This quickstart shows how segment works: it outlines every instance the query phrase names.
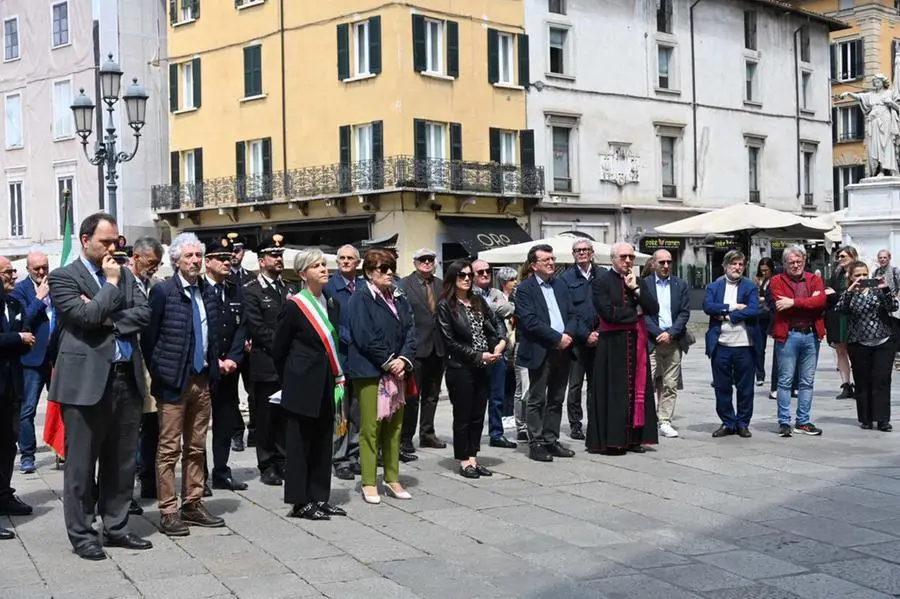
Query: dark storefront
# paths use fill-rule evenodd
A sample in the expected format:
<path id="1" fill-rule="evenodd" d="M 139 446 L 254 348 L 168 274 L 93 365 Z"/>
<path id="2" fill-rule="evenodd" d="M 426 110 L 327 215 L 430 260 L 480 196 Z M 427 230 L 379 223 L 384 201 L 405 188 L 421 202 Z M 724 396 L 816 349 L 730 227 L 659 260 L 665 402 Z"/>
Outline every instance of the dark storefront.
<path id="1" fill-rule="evenodd" d="M 263 225 L 259 224 L 239 226 L 198 229 L 192 230 L 203 240 L 218 238 L 230 232 L 237 232 L 245 238 L 248 249 L 255 250 L 260 238 L 277 232 L 285 236 L 285 245 L 289 247 L 305 247 L 310 246 L 319 247 L 325 251 L 332 252 L 344 244 L 352 244 L 358 247 L 371 236 L 371 215 L 358 218 L 350 218 L 304 221 L 286 221 Z"/>
<path id="2" fill-rule="evenodd" d="M 457 259 L 474 258 L 482 251 L 533 241 L 530 235 L 521 228 L 515 219 L 509 218 L 487 218 L 453 217 L 448 216 L 439 218 L 446 228 L 449 235 L 454 239 L 456 243 L 443 243 L 441 249 L 441 260 L 445 265 Z"/>

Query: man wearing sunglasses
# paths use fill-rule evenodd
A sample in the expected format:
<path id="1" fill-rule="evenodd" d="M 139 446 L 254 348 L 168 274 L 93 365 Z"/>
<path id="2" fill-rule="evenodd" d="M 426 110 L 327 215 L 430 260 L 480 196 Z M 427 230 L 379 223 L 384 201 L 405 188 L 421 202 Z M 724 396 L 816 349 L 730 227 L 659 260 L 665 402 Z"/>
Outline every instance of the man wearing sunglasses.
<path id="1" fill-rule="evenodd" d="M 408 397 L 406 401 L 400 448 L 401 455 L 408 456 L 415 453 L 413 439 L 418 424 L 420 447 L 445 448 L 447 444 L 436 436 L 434 422 L 444 369 L 445 349 L 435 321 L 436 304 L 443 285 L 442 280 L 434 276 L 436 254 L 432 249 L 422 248 L 413 253 L 415 272 L 401 280 L 400 287 L 405 291 L 413 311 L 416 334 L 416 359 L 415 372 L 419 393 L 419 397 Z"/>
<path id="2" fill-rule="evenodd" d="M 594 264 L 594 252 L 593 243 L 587 239 L 579 239 L 572 245 L 573 266 L 566 270 L 560 277 L 568 287 L 576 311 L 582 323 L 588 327 L 588 335 L 586 339 L 577 342 L 572 346 L 575 359 L 570 363 L 566 404 L 571 439 L 584 440 L 583 424 L 582 390 L 585 378 L 587 379 L 587 393 L 589 397 L 593 392 L 593 376 L 595 352 L 598 336 L 599 321 L 592 297 L 592 286 L 595 279 L 607 269 Z"/>

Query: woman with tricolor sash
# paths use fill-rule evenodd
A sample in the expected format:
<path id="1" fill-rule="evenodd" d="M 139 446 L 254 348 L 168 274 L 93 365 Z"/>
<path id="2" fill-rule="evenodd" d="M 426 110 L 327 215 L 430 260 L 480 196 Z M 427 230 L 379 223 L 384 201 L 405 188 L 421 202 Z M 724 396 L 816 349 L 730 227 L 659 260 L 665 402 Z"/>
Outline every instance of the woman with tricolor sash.
<path id="1" fill-rule="evenodd" d="M 284 502 L 293 505 L 288 516 L 313 520 L 329 520 L 331 516 L 345 516 L 346 511 L 330 503 L 332 443 L 336 416 L 342 413 L 340 406 L 344 393 L 345 378 L 337 353 L 338 335 L 337 331 L 340 321 L 339 304 L 324 295 L 323 290 L 329 278 L 324 253 L 314 248 L 297 252 L 293 267 L 303 281 L 303 290 L 286 301 L 279 317 L 272 353 L 281 384 L 281 394 L 271 401 L 279 402 L 284 416 L 286 465 L 284 479 Z"/>

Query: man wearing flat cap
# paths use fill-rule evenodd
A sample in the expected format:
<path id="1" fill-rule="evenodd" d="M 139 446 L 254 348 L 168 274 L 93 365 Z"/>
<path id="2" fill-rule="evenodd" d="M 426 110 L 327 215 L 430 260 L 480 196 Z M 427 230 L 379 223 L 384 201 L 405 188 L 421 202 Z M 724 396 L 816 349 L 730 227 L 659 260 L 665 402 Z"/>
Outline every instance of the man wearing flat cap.
<path id="1" fill-rule="evenodd" d="M 228 462 L 233 436 L 243 430 L 243 422 L 239 407 L 238 386 L 239 368 L 244 356 L 245 333 L 241 289 L 231 278 L 231 259 L 233 252 L 233 239 L 226 236 L 207 245 L 206 258 L 206 280 L 213 293 L 222 316 L 218 329 L 210 332 L 217 337 L 219 381 L 211 396 L 212 428 L 212 455 L 213 459 L 212 488 L 236 491 L 248 489 L 246 483 L 234 480 Z"/>
<path id="2" fill-rule="evenodd" d="M 252 400 L 255 404 L 256 448 L 260 479 L 265 485 L 282 485 L 285 459 L 284 446 L 284 432 L 278 406 L 269 402 L 269 397 L 279 390 L 278 376 L 271 354 L 277 319 L 287 296 L 297 293 L 296 287 L 282 280 L 283 269 L 284 237 L 278 233 L 262 240 L 257 251 L 260 269 L 259 274 L 242 288 L 245 324 L 251 341 L 250 376 L 253 386 Z"/>
<path id="3" fill-rule="evenodd" d="M 409 455 L 415 452 L 413 440 L 418 424 L 420 447 L 445 448 L 447 444 L 436 436 L 434 425 L 434 419 L 444 371 L 445 349 L 435 321 L 436 304 L 443 285 L 441 279 L 435 277 L 436 254 L 432 249 L 422 248 L 413 253 L 415 272 L 401 280 L 401 286 L 408 298 L 414 313 L 414 322 L 417 340 L 415 373 L 419 396 L 407 398 L 400 444 L 401 454 Z"/>

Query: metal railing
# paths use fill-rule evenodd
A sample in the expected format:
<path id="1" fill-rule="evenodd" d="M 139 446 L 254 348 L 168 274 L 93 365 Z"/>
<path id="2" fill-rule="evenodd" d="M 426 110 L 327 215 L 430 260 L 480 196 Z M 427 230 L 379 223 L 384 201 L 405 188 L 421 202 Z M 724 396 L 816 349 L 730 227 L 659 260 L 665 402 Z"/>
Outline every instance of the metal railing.
<path id="1" fill-rule="evenodd" d="M 254 174 L 242 177 L 224 177 L 175 185 L 165 184 L 153 186 L 151 193 L 151 208 L 155 211 L 170 211 L 188 208 L 223 207 L 243 205 L 261 202 L 299 200 L 382 190 L 416 189 L 426 192 L 435 191 L 453 193 L 492 193 L 500 195 L 540 197 L 544 192 L 544 168 L 437 159 L 419 159 L 409 156 L 394 156 L 379 161 L 371 160 L 303 168 L 264 174 Z"/>

